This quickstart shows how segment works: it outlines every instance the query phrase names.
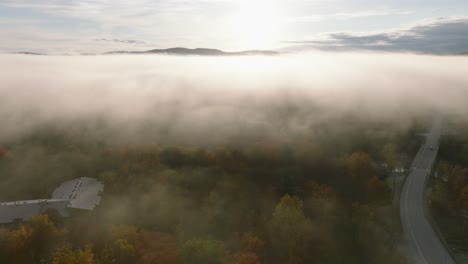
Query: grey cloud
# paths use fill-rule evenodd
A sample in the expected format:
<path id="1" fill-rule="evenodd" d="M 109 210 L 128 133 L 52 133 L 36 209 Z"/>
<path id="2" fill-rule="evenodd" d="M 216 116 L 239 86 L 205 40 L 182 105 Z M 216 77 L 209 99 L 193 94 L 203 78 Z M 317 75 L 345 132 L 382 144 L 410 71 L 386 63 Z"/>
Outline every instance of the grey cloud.
<path id="1" fill-rule="evenodd" d="M 468 18 L 450 20 L 444 19 L 439 19 L 432 22 L 416 26 L 409 29 L 370 34 L 340 33 L 334 33 L 328 34 L 326 40 L 298 41 L 291 41 L 287 43 L 303 44 L 294 48 L 313 48 L 337 50 L 338 49 L 359 49 L 383 51 L 395 51 L 438 54 L 450 54 L 463 53 L 468 51 Z"/>

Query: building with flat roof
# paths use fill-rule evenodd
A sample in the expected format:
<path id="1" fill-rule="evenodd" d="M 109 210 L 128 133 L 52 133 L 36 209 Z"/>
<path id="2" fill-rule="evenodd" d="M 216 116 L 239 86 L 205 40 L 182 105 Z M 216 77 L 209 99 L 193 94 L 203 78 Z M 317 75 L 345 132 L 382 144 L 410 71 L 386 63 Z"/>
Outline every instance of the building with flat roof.
<path id="1" fill-rule="evenodd" d="M 5 223 L 10 223 L 18 219 L 23 220 L 29 219 L 34 215 L 42 213 L 49 209 L 55 209 L 63 216 L 69 216 L 68 208 L 72 208 L 91 211 L 101 202 L 101 192 L 103 191 L 104 185 L 95 178 L 82 177 L 76 179 L 64 182 L 58 187 L 54 191 L 51 198 L 47 199 L 26 200 L 22 201 L 0 202 L 0 224 Z"/>

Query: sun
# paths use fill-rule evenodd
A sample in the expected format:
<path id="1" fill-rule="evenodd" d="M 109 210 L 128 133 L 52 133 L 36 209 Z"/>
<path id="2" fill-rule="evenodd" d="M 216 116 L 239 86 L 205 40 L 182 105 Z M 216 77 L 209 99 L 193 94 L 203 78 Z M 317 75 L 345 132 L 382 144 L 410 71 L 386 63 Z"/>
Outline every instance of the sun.
<path id="1" fill-rule="evenodd" d="M 260 49 L 272 47 L 280 38 L 281 27 L 279 10 L 278 5 L 275 4 L 275 1 L 240 1 L 238 10 L 230 17 L 229 22 L 231 33 L 237 43 L 238 46 L 249 49 Z"/>

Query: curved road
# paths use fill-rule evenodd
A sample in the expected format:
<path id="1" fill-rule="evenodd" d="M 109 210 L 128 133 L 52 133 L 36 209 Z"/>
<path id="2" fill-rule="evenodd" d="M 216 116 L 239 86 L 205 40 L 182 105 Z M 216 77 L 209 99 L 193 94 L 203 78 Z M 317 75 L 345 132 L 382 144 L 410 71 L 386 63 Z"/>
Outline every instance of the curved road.
<path id="1" fill-rule="evenodd" d="M 430 132 L 428 133 L 426 141 L 421 147 L 411 167 L 411 171 L 406 181 L 401 194 L 400 205 L 400 216 L 404 234 L 411 250 L 411 258 L 410 263 L 427 264 L 454 264 L 455 262 L 434 230 L 431 225 L 425 214 L 425 202 L 424 195 L 425 185 L 437 155 L 441 126 L 441 119 L 436 119 Z"/>

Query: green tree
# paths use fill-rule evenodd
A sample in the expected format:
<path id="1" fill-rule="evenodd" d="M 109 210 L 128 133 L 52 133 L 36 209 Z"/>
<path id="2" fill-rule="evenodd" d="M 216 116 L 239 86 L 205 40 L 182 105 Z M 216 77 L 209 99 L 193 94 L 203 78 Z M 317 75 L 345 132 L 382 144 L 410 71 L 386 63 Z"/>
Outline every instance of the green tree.
<path id="1" fill-rule="evenodd" d="M 270 228 L 270 238 L 273 249 L 280 263 L 296 264 L 305 262 L 307 255 L 307 251 L 308 244 L 311 239 L 312 227 L 311 221 L 303 215 L 303 202 L 297 197 L 292 197 L 289 195 L 285 195 L 280 200 L 273 213 Z"/>

